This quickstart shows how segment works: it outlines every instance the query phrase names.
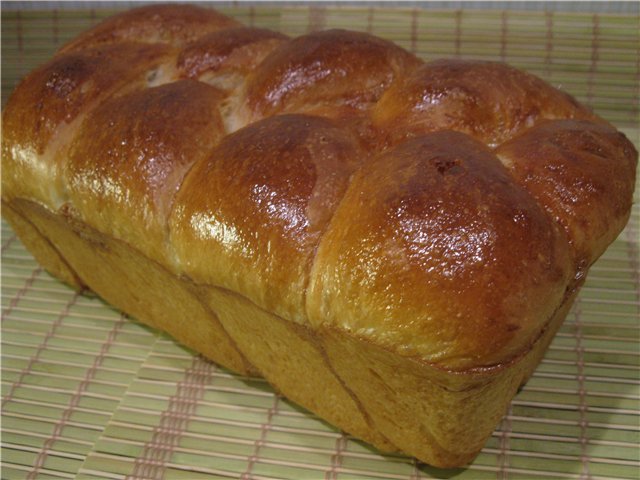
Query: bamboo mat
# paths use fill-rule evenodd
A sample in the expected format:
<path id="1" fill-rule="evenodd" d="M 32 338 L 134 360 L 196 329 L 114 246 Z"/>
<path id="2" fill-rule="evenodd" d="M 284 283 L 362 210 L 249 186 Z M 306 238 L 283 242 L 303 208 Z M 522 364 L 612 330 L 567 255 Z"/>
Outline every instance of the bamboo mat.
<path id="1" fill-rule="evenodd" d="M 534 376 L 513 401 L 509 411 L 475 462 L 465 469 L 437 470 L 401 456 L 385 456 L 345 435 L 277 395 L 264 381 L 239 377 L 201 359 L 164 336 L 125 317 L 97 299 L 77 295 L 42 270 L 3 221 L 2 227 L 2 478 L 190 479 L 211 478 L 371 479 L 478 478 L 518 479 L 523 478 L 640 478 L 640 282 L 639 275 L 640 201 L 636 190 L 636 203 L 627 228 L 594 267 L 573 309 Z M 565 89 L 623 130 L 639 146 L 638 108 L 640 68 L 638 17 L 550 12 L 405 10 L 401 9 L 321 6 L 252 6 L 240 4 L 222 10 L 248 24 L 280 30 L 292 36 L 328 27 L 347 27 L 389 38 L 428 59 L 446 56 L 507 61 L 528 70 Z M 48 58 L 59 45 L 113 12 L 98 7 L 86 10 L 2 11 L 2 105 L 20 77 Z"/>

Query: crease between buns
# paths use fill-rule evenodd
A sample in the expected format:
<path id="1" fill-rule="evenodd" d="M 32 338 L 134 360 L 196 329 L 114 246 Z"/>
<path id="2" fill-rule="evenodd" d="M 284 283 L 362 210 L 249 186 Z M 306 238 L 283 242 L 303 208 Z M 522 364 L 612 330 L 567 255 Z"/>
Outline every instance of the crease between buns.
<path id="1" fill-rule="evenodd" d="M 190 347 L 241 374 L 262 374 L 279 391 L 335 424 L 387 451 L 397 449 L 439 466 L 461 465 L 474 457 L 518 388 L 531 374 L 563 320 L 589 268 L 628 222 L 638 152 L 625 136 L 568 95 L 532 75 L 500 63 L 459 60 L 424 61 L 388 41 L 363 33 L 335 29 L 292 38 L 268 30 L 245 27 L 218 12 L 193 6 L 161 5 L 137 8 L 113 17 L 61 47 L 53 59 L 24 78 L 3 111 L 2 196 L 4 215 L 44 266 L 75 288 L 89 287 L 120 309 L 170 333 Z"/>

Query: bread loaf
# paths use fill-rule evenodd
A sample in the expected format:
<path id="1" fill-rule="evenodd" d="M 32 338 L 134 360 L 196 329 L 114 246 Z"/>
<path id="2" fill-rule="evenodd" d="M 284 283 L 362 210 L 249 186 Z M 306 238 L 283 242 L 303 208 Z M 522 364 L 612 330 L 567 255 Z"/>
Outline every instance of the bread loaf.
<path id="1" fill-rule="evenodd" d="M 460 466 L 472 460 L 495 428 L 514 394 L 532 373 L 568 312 L 589 268 L 621 231 L 629 217 L 638 154 L 624 135 L 566 94 L 533 76 L 500 63 L 457 60 L 424 61 L 388 41 L 361 33 L 333 29 L 292 38 L 266 30 L 246 27 L 208 8 L 167 4 L 137 8 L 108 19 L 64 46 L 50 61 L 25 77 L 10 97 L 2 116 L 2 213 L 44 268 L 76 289 L 90 289 L 121 310 L 167 333 L 210 359 L 240 374 L 264 376 L 279 392 L 347 432 L 385 451 L 401 451 L 438 467 Z"/>

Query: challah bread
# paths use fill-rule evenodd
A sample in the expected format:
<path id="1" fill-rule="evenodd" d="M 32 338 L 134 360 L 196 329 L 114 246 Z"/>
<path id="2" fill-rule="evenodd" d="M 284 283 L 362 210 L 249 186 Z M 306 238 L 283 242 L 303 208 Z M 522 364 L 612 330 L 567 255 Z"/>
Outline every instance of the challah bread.
<path id="1" fill-rule="evenodd" d="M 438 467 L 460 466 L 475 458 L 519 387 L 529 378 L 568 311 L 591 265 L 622 230 L 629 216 L 638 154 L 624 135 L 572 99 L 536 77 L 499 63 L 443 60 L 426 63 L 390 42 L 362 33 L 333 30 L 290 39 L 279 33 L 244 26 L 214 11 L 191 5 L 145 6 L 117 15 L 76 38 L 19 84 L 3 111 L 2 190 L 3 214 L 46 270 L 78 289 L 90 288 L 108 302 L 239 374 L 262 375 L 282 394 L 346 431 L 386 451 L 399 450 Z"/>

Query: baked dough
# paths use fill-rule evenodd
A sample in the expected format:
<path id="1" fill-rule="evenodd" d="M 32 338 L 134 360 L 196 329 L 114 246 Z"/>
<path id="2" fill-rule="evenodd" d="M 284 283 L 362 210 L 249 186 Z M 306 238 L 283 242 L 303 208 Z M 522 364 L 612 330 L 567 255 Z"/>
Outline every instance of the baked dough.
<path id="1" fill-rule="evenodd" d="M 212 360 L 240 374 L 264 376 L 279 392 L 344 430 L 386 451 L 399 450 L 438 467 L 460 466 L 475 458 L 519 387 L 529 378 L 567 313 L 591 265 L 623 229 L 629 216 L 638 154 L 625 136 L 570 97 L 534 76 L 500 63 L 457 60 L 423 61 L 390 42 L 362 33 L 331 29 L 291 39 L 279 33 L 247 27 L 212 10 L 188 5 L 145 6 L 117 15 L 76 38 L 19 84 L 2 114 L 2 213 L 46 270 L 78 289 L 89 288 L 118 308 L 169 334 Z"/>

